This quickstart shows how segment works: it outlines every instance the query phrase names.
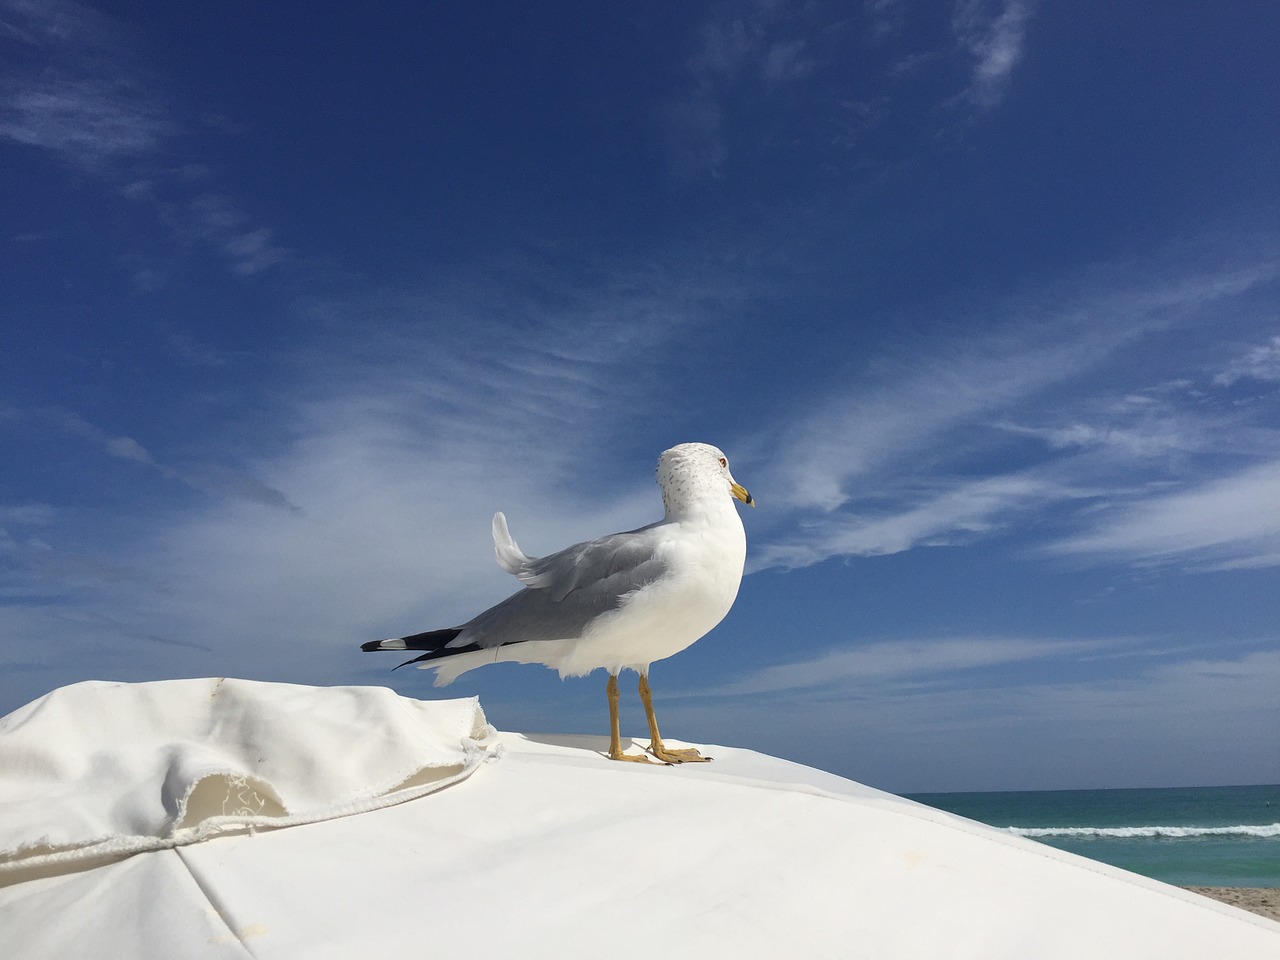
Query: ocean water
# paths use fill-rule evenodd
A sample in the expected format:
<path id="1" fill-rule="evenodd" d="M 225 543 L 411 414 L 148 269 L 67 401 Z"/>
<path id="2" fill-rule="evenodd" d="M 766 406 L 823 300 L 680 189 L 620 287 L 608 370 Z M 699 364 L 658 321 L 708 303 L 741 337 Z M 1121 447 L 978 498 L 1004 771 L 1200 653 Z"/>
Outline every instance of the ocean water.
<path id="1" fill-rule="evenodd" d="M 982 793 L 914 794 L 908 798 L 1096 860 L 1175 885 L 1280 887 L 1280 785 L 1254 786 Z"/>

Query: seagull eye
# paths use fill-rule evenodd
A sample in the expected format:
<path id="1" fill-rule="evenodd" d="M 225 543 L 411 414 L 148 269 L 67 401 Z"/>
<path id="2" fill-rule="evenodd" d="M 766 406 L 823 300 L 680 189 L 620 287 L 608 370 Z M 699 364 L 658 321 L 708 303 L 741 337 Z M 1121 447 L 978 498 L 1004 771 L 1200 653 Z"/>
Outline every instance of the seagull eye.
<path id="1" fill-rule="evenodd" d="M 727 468 L 728 462 L 725 457 L 720 457 L 719 460 L 720 466 L 723 468 Z"/>

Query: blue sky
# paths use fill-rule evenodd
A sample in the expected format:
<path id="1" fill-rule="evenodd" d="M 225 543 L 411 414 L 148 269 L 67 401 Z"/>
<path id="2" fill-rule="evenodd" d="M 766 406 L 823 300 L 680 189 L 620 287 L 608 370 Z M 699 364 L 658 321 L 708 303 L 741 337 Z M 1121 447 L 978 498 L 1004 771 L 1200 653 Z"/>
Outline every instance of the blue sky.
<path id="1" fill-rule="evenodd" d="M 898 791 L 1280 782 L 1280 114 L 1279 7 L 992 0 L 686 4 L 184 4 L 0 1 L 0 713 L 75 680 L 224 675 L 322 684 L 377 683 L 414 696 L 477 696 L 499 728 L 604 733 L 604 676 L 566 681 L 539 667 L 495 666 L 434 691 L 429 676 L 359 652 L 358 642 L 462 622 L 516 586 L 493 562 L 488 519 L 499 508 L 532 554 L 658 518 L 653 466 L 661 449 L 691 439 L 721 445 L 759 505 L 746 513 L 750 572 L 725 623 L 652 674 L 665 734 L 753 747 Z M 634 696 L 625 703 L 624 732 L 644 732 Z"/>

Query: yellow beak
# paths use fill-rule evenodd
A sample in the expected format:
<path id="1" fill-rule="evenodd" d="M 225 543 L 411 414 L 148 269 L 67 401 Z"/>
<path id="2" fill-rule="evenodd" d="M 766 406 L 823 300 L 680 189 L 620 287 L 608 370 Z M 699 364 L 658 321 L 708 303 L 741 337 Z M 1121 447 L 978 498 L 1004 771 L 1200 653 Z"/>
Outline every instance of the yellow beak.
<path id="1" fill-rule="evenodd" d="M 753 507 L 755 506 L 754 499 L 746 489 L 736 482 L 731 485 L 731 491 L 734 497 L 741 501 L 745 504 Z"/>

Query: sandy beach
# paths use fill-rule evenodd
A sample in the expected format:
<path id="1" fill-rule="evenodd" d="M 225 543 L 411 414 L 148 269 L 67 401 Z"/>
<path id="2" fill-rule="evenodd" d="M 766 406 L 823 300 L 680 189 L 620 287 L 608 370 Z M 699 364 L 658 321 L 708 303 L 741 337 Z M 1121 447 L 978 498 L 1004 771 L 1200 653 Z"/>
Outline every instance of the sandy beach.
<path id="1" fill-rule="evenodd" d="M 1206 887 L 1193 886 L 1185 888 L 1191 891 L 1263 916 L 1280 922 L 1280 888 Z"/>

